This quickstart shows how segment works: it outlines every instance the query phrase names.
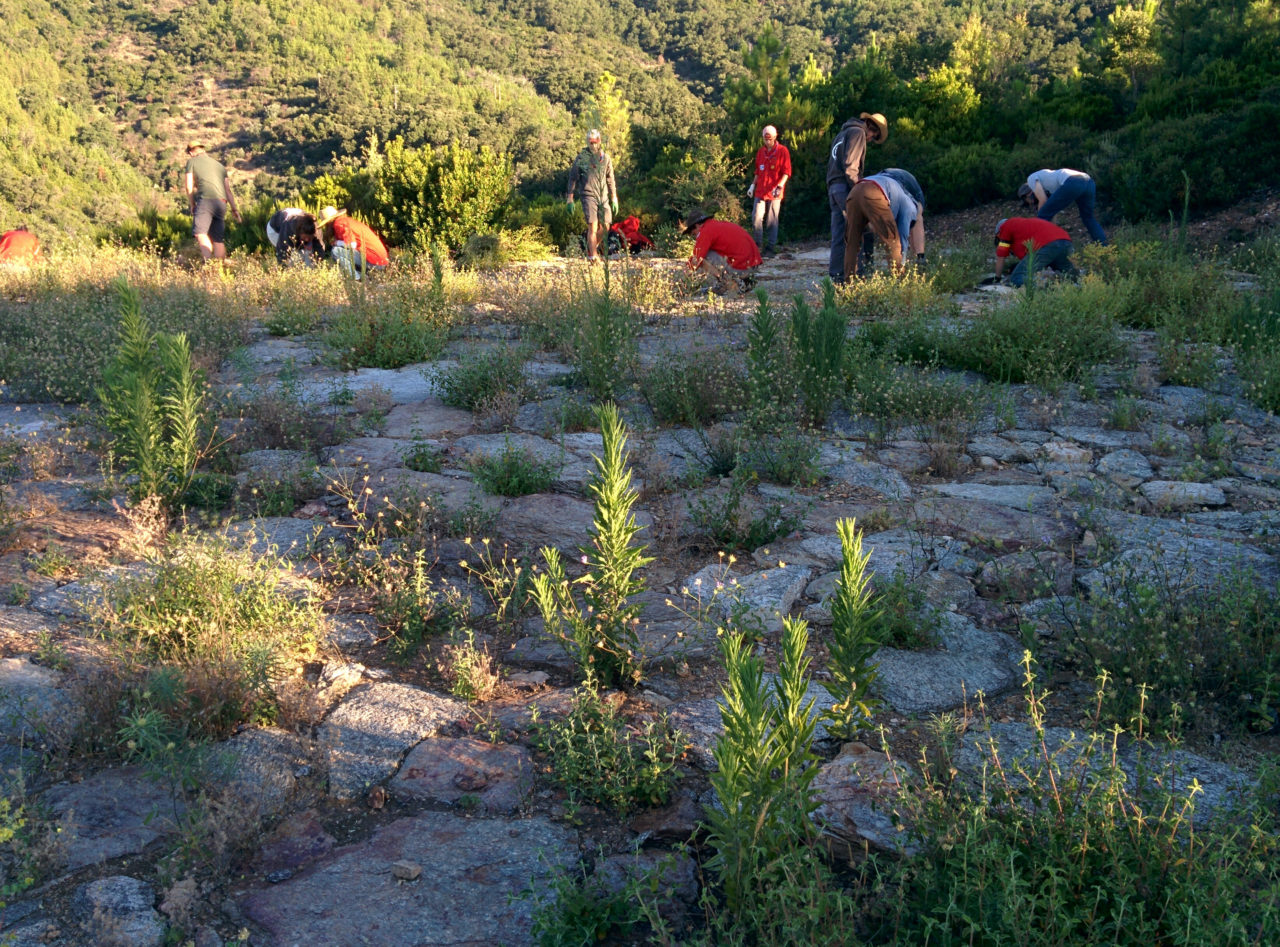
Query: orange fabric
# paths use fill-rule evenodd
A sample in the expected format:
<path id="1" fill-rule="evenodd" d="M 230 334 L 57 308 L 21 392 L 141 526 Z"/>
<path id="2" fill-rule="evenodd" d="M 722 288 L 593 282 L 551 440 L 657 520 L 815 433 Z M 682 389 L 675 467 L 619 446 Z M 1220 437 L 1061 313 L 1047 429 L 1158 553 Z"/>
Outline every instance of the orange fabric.
<path id="1" fill-rule="evenodd" d="M 35 262 L 39 249 L 39 239 L 33 234 L 24 230 L 11 230 L 0 236 L 0 262 Z"/>
<path id="2" fill-rule="evenodd" d="M 348 247 L 357 248 L 364 254 L 367 264 L 385 266 L 390 262 L 386 248 L 381 239 L 366 225 L 348 216 L 340 216 L 332 222 L 335 238 L 344 242 Z"/>

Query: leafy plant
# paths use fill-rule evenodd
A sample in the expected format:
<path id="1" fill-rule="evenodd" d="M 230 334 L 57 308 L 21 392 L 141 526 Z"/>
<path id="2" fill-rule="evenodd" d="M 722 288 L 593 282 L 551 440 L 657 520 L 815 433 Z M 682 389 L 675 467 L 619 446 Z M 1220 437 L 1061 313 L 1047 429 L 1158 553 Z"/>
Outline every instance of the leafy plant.
<path id="1" fill-rule="evenodd" d="M 821 683 L 835 703 L 825 714 L 835 732 L 853 736 L 869 721 L 879 702 L 871 693 L 876 680 L 877 668 L 872 659 L 880 643 L 874 635 L 882 614 L 875 609 L 867 568 L 871 553 L 862 551 L 862 534 L 853 519 L 839 519 L 836 524 L 842 551 L 840 576 L 831 603 L 832 626 L 828 667 L 832 679 Z"/>
<path id="2" fill-rule="evenodd" d="M 876 641 L 885 646 L 901 649 L 919 650 L 936 646 L 940 627 L 939 613 L 927 603 L 925 594 L 904 572 L 896 571 L 888 581 L 881 584 L 874 598 L 876 614 L 871 621 L 872 634 Z"/>
<path id="3" fill-rule="evenodd" d="M 800 393 L 803 418 L 817 427 L 824 423 L 832 402 L 841 387 L 846 337 L 846 324 L 844 316 L 837 307 L 834 282 L 827 278 L 823 284 L 823 306 L 815 318 L 803 297 L 796 297 L 792 310 L 790 328 L 790 341 L 795 360 L 794 371 Z"/>
<path id="4" fill-rule="evenodd" d="M 136 499 L 156 495 L 171 509 L 180 504 L 208 447 L 204 384 L 194 366 L 186 335 L 155 334 L 141 313 L 138 293 L 123 280 L 115 284 L 121 312 L 120 341 L 115 358 L 104 370 L 103 387 L 98 391 L 106 426 L 113 436 L 111 453 L 137 480 L 131 491 Z"/>
<path id="5" fill-rule="evenodd" d="M 690 350 L 663 351 L 643 374 L 641 392 L 658 420 L 665 423 L 687 423 L 700 426 L 714 423 L 743 406 L 742 390 L 744 381 L 740 367 L 736 366 L 728 353 L 721 350 L 697 348 Z"/>
<path id="6" fill-rule="evenodd" d="M 439 254 L 431 255 L 432 277 L 425 286 L 411 280 L 389 280 L 374 287 L 368 280 L 348 282 L 351 287 L 349 303 L 341 312 L 326 336 L 326 341 L 335 350 L 337 363 L 344 369 L 367 367 L 394 369 L 436 358 L 447 340 L 453 315 L 443 280 L 444 264 Z"/>
<path id="7" fill-rule="evenodd" d="M 498 393 L 511 392 L 522 395 L 529 387 L 523 371 L 529 354 L 527 349 L 517 346 L 497 346 L 464 353 L 453 367 L 436 371 L 435 378 L 441 389 L 441 400 L 447 405 L 472 411 Z"/>
<path id="8" fill-rule="evenodd" d="M 500 626 L 510 626 L 516 623 L 530 602 L 532 593 L 534 572 L 526 561 L 509 556 L 507 548 L 504 544 L 501 554 L 494 556 L 489 538 L 482 539 L 478 548 L 468 536 L 465 541 L 475 558 L 460 561 L 459 566 L 471 578 L 477 580 L 494 607 L 494 618 Z"/>
<path id="9" fill-rule="evenodd" d="M 492 697 L 500 680 L 494 661 L 486 646 L 476 646 L 474 631 L 467 627 L 462 641 L 444 646 L 437 667 L 453 695 L 467 701 L 485 701 Z"/>
<path id="10" fill-rule="evenodd" d="M 534 577 L 534 594 L 548 634 L 564 642 L 573 654 L 586 680 L 605 684 L 638 682 L 643 667 L 636 624 L 640 607 L 634 598 L 645 589 L 645 581 L 635 573 L 652 561 L 635 538 L 640 531 L 632 510 L 638 496 L 631 485 L 631 474 L 626 449 L 626 429 L 615 405 L 605 404 L 599 410 L 604 456 L 595 458 L 597 471 L 588 488 L 595 501 L 592 544 L 582 550 L 587 573 L 570 583 L 558 550 L 552 547 L 542 548 L 545 570 Z M 573 584 L 582 585 L 582 606 L 574 599 Z"/>
<path id="11" fill-rule="evenodd" d="M 689 511 L 692 524 L 719 550 L 732 552 L 741 551 L 752 551 L 790 533 L 800 525 L 802 518 L 795 510 L 789 510 L 781 501 L 775 501 L 760 509 L 743 509 L 743 502 L 747 487 L 754 477 L 737 473 L 731 477 L 730 485 L 724 493 L 701 496 L 691 503 Z"/>
<path id="12" fill-rule="evenodd" d="M 573 343 L 574 364 L 594 400 L 604 402 L 621 393 L 634 363 L 638 325 L 637 314 L 629 301 L 615 294 L 612 288 L 611 265 L 606 265 L 602 287 L 587 286 L 578 301 Z"/>
<path id="13" fill-rule="evenodd" d="M 542 492 L 548 489 L 554 481 L 558 471 L 557 464 L 541 461 L 527 449 L 514 446 L 508 438 L 501 453 L 493 455 L 481 455 L 470 460 L 469 468 L 474 474 L 478 483 L 490 494 L 513 497 Z"/>
<path id="14" fill-rule="evenodd" d="M 636 901 L 637 885 L 634 881 L 613 889 L 597 874 L 589 874 L 585 865 L 580 865 L 577 873 L 561 870 L 552 874 L 548 893 L 537 899 L 532 919 L 533 942 L 540 947 L 585 947 L 606 941 L 612 936 L 627 934 L 639 921 L 641 915 Z M 536 897 L 530 889 L 523 895 Z"/>
<path id="15" fill-rule="evenodd" d="M 676 778 L 676 762 L 679 756 L 678 745 L 664 718 L 647 722 L 640 726 L 629 725 L 610 702 L 603 697 L 591 681 L 576 691 L 572 709 L 563 720 L 543 722 L 535 720 L 535 742 L 550 766 L 552 779 L 569 793 L 570 798 L 605 806 L 623 815 L 638 807 L 661 805 L 667 801 Z"/>
<path id="16" fill-rule="evenodd" d="M 457 629 L 469 615 L 469 605 L 453 587 L 439 582 L 431 574 L 431 566 L 422 550 L 418 550 L 407 561 L 393 556 L 378 559 L 372 574 L 376 618 L 392 631 L 390 646 L 393 656 L 403 659 L 411 656 L 427 637 L 444 635 Z"/>

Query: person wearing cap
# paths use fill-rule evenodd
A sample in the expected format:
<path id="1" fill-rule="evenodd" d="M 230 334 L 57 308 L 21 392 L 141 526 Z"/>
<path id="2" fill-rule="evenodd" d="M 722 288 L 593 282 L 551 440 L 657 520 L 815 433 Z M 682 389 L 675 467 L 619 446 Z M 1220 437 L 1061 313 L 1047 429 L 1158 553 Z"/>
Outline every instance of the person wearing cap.
<path id="1" fill-rule="evenodd" d="M 763 261 L 758 248 L 751 234 L 737 224 L 716 219 L 700 210 L 689 213 L 682 228 L 684 233 L 695 237 L 695 248 L 686 266 L 691 270 L 704 273 L 722 295 L 735 295 L 755 281 L 753 272 Z"/>
<path id="2" fill-rule="evenodd" d="M 999 220 L 995 230 L 996 256 L 995 275 L 997 279 L 1002 276 L 1009 255 L 1020 261 L 1009 276 L 1010 284 L 1020 287 L 1035 272 L 1048 268 L 1074 277 L 1078 271 L 1068 258 L 1074 247 L 1069 234 L 1064 229 L 1049 221 L 1038 218 L 1015 217 Z M 1034 252 L 1034 268 L 1028 269 L 1029 246 Z"/>
<path id="3" fill-rule="evenodd" d="M 362 271 L 370 268 L 387 266 L 390 262 L 386 247 L 381 239 L 370 227 L 348 215 L 345 209 L 340 210 L 330 206 L 323 209 L 321 217 L 316 226 L 324 242 L 332 248 L 331 254 L 345 273 L 359 279 Z"/>
<path id="4" fill-rule="evenodd" d="M 847 229 L 842 277 L 847 280 L 852 274 L 862 278 L 866 272 L 869 254 L 864 261 L 861 252 L 864 234 L 868 229 L 884 243 L 889 254 L 891 270 L 896 274 L 902 272 L 904 255 L 907 250 L 909 233 L 919 213 L 917 202 L 896 179 L 885 174 L 875 174 L 862 179 L 850 189 L 846 209 Z"/>
<path id="5" fill-rule="evenodd" d="M 225 218 L 228 206 L 238 224 L 243 221 L 228 180 L 226 168 L 208 153 L 200 142 L 192 141 L 186 148 L 188 159 L 185 170 L 185 189 L 193 222 L 193 233 L 204 261 L 225 259 Z"/>
<path id="6" fill-rule="evenodd" d="M 600 131 L 592 128 L 587 134 L 587 146 L 575 159 L 570 168 L 566 201 L 571 211 L 576 196 L 581 198 L 583 214 L 587 224 L 587 254 L 589 262 L 598 260 L 598 246 L 607 233 L 612 223 L 612 212 L 619 210 L 613 165 L 610 156 L 604 152 Z"/>
<path id="7" fill-rule="evenodd" d="M 911 225 L 907 241 L 909 258 L 913 256 L 917 266 L 923 266 L 925 262 L 925 242 L 923 218 L 925 199 L 922 188 L 913 174 L 901 168 L 890 168 L 878 173 L 896 181 L 917 204 L 917 214 Z M 875 232 L 869 228 L 864 232 L 861 249 L 860 269 L 870 265 L 875 239 Z"/>
<path id="8" fill-rule="evenodd" d="M 753 198 L 752 217 L 754 238 L 763 255 L 770 256 L 776 254 L 780 211 L 786 184 L 791 175 L 791 160 L 788 148 L 777 141 L 777 128 L 768 124 L 762 131 L 763 146 L 758 149 L 755 158 L 755 177 L 748 189 L 748 196 Z"/>
<path id="9" fill-rule="evenodd" d="M 34 263 L 38 256 L 40 243 L 37 237 L 29 231 L 25 224 L 0 235 L 0 263 L 7 264 L 25 264 Z"/>
<path id="10" fill-rule="evenodd" d="M 888 122 L 882 114 L 862 112 L 859 118 L 846 120 L 832 144 L 826 177 L 831 215 L 831 241 L 829 263 L 829 273 L 832 279 L 838 281 L 843 278 L 844 268 L 846 228 L 845 212 L 850 191 L 864 176 L 866 147 L 868 143 L 884 143 L 888 134 Z"/>
<path id="11" fill-rule="evenodd" d="M 301 259 L 306 265 L 314 265 L 321 249 L 318 238 L 315 217 L 300 208 L 293 207 L 277 210 L 266 223 L 266 231 L 269 242 L 275 250 L 277 262 L 286 266 L 294 259 Z"/>
<path id="12" fill-rule="evenodd" d="M 1018 190 L 1018 196 L 1029 210 L 1036 210 L 1036 215 L 1039 219 L 1050 221 L 1072 203 L 1076 204 L 1082 222 L 1092 239 L 1102 244 L 1107 245 L 1107 235 L 1095 217 L 1096 183 L 1087 173 L 1067 168 L 1055 169 L 1042 169 L 1032 173 Z"/>

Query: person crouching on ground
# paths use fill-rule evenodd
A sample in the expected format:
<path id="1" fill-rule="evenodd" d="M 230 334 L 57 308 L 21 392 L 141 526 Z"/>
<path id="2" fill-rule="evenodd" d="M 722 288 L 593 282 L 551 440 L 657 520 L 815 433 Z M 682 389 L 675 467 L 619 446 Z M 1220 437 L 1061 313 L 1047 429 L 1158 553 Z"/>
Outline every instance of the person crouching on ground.
<path id="1" fill-rule="evenodd" d="M 687 264 L 689 269 L 706 275 L 714 290 L 722 295 L 735 295 L 754 284 L 754 270 L 764 262 L 752 235 L 736 224 L 715 219 L 699 210 L 690 213 L 683 226 L 683 232 L 695 238 L 695 248 Z"/>
<path id="2" fill-rule="evenodd" d="M 1019 262 L 1010 275 L 1009 283 L 1020 288 L 1033 273 L 1048 268 L 1075 277 L 1078 272 L 1069 258 L 1074 246 L 1070 236 L 1065 230 L 1049 221 L 1036 218 L 1003 218 L 997 225 L 995 234 L 996 252 L 995 277 L 1000 278 L 1011 253 Z M 1034 251 L 1034 264 L 1028 268 L 1028 244 Z"/>
<path id="3" fill-rule="evenodd" d="M 323 241 L 332 248 L 332 256 L 346 274 L 359 279 L 363 270 L 385 267 L 390 263 L 385 245 L 375 232 L 365 224 L 347 215 L 346 211 L 329 206 L 322 211 L 317 227 Z"/>
<path id="4" fill-rule="evenodd" d="M 845 239 L 844 278 L 865 276 L 867 267 L 860 253 L 864 234 L 868 228 L 884 243 L 890 258 L 891 272 L 901 274 L 911 228 L 919 213 L 918 205 L 897 180 L 884 174 L 878 174 L 862 179 L 850 190 L 846 207 L 847 230 Z"/>
<path id="5" fill-rule="evenodd" d="M 25 224 L 0 235 L 0 263 L 7 264 L 23 265 L 34 263 L 38 258 L 40 243 L 35 234 L 30 232 Z"/>
<path id="6" fill-rule="evenodd" d="M 308 266 L 314 266 L 323 249 L 320 245 L 316 229 L 316 218 L 300 208 L 285 208 L 275 212 L 266 225 L 266 233 L 269 241 L 275 251 L 277 262 L 284 267 L 295 259 L 299 259 Z"/>

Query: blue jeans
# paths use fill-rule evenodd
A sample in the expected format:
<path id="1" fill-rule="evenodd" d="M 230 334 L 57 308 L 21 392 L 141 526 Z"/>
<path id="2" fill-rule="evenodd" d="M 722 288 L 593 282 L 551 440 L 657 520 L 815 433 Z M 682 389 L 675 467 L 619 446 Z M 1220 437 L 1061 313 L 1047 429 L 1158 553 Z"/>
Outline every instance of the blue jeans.
<path id="1" fill-rule="evenodd" d="M 846 231 L 845 208 L 849 192 L 851 188 L 847 181 L 841 180 L 829 185 L 828 192 L 831 216 L 831 235 L 829 269 L 829 275 L 835 281 L 840 282 L 844 277 L 845 229 Z"/>
<path id="2" fill-rule="evenodd" d="M 754 239 L 757 245 L 762 251 L 768 248 L 776 248 L 778 240 L 778 234 L 781 199 L 764 200 L 757 197 L 753 202 L 752 214 Z"/>
<path id="3" fill-rule="evenodd" d="M 1072 240 L 1054 240 L 1034 252 L 1034 270 L 1050 269 L 1072 275 L 1078 272 L 1069 259 L 1073 246 Z M 1029 275 L 1027 263 L 1029 258 L 1025 256 L 1018 264 L 1010 275 L 1009 281 L 1013 286 L 1021 287 Z"/>
<path id="4" fill-rule="evenodd" d="M 1049 196 L 1036 215 L 1041 219 L 1050 220 L 1072 203 L 1076 203 L 1083 224 L 1093 239 L 1103 245 L 1107 244 L 1107 236 L 1095 216 L 1096 184 L 1091 177 L 1069 177 L 1066 182 Z"/>

